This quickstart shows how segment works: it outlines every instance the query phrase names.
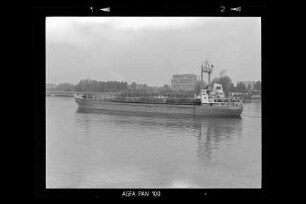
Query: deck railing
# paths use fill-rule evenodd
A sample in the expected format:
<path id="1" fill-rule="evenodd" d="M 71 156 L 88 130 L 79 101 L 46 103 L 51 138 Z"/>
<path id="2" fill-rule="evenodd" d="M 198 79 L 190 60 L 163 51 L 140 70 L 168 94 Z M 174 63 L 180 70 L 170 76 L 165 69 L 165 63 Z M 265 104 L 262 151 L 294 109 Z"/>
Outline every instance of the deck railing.
<path id="1" fill-rule="evenodd" d="M 240 102 L 211 102 L 209 103 L 204 103 L 204 105 L 209 106 L 242 106 L 242 103 Z"/>

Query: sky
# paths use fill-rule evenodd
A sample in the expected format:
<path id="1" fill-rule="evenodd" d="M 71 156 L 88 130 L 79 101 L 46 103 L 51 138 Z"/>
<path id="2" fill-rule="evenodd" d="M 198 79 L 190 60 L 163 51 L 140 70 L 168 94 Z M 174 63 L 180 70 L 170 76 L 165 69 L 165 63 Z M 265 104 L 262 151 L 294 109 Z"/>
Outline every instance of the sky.
<path id="1" fill-rule="evenodd" d="M 211 78 L 218 77 L 221 70 L 226 69 L 229 77 L 234 81 L 254 81 L 261 80 L 261 17 L 46 17 L 46 82 L 56 84 L 66 82 L 76 84 L 82 79 L 89 79 L 101 81 L 125 81 L 129 83 L 146 84 L 150 86 L 162 86 L 166 84 L 170 85 L 172 75 L 193 73 L 199 76 L 202 63 L 207 59 L 215 67 Z M 204 79 L 208 78 L 204 74 Z"/>

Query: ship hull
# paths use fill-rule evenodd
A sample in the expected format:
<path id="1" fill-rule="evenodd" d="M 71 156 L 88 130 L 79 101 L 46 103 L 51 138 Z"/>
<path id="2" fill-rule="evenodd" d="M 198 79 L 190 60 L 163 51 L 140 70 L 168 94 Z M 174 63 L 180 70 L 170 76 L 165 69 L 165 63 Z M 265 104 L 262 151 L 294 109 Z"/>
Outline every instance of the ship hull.
<path id="1" fill-rule="evenodd" d="M 76 98 L 76 101 L 79 106 L 79 109 L 90 110 L 100 110 L 132 112 L 158 113 L 165 114 L 179 114 L 199 116 L 240 116 L 243 108 L 240 106 L 216 106 L 194 105 L 183 105 L 165 104 L 143 103 L 130 103 L 112 102 L 100 100 L 86 99 L 82 99 Z"/>

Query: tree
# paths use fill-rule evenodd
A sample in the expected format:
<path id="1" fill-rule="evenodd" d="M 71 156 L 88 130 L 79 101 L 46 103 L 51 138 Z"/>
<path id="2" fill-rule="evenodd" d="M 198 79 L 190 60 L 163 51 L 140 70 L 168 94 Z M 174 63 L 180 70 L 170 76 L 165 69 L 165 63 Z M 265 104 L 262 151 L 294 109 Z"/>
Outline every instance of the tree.
<path id="1" fill-rule="evenodd" d="M 108 81 L 107 82 L 103 81 L 99 81 L 86 79 L 87 80 L 82 80 L 77 84 L 75 86 L 75 90 L 78 91 L 83 92 L 92 91 L 96 92 L 101 91 L 101 92 L 106 91 L 118 91 L 127 90 L 127 82 Z"/>
<path id="2" fill-rule="evenodd" d="M 228 95 L 230 91 L 230 87 L 232 82 L 230 78 L 231 77 L 226 76 L 219 78 L 219 79 L 217 83 L 221 84 L 224 92 L 226 96 Z"/>
<path id="3" fill-rule="evenodd" d="M 127 82 L 124 82 L 123 85 L 123 90 L 127 90 L 128 89 L 128 85 Z"/>
<path id="4" fill-rule="evenodd" d="M 229 88 L 229 92 L 235 92 L 235 87 L 233 83 L 230 83 Z"/>
<path id="5" fill-rule="evenodd" d="M 254 86 L 254 89 L 260 91 L 261 91 L 261 82 L 259 81 L 257 81 Z"/>
<path id="6" fill-rule="evenodd" d="M 99 84 L 99 89 L 98 90 L 102 92 L 103 91 L 105 91 L 105 82 L 104 81 L 100 81 Z"/>
<path id="7" fill-rule="evenodd" d="M 252 90 L 251 84 L 248 84 L 247 89 L 247 91 L 249 94 L 253 91 Z"/>
<path id="8" fill-rule="evenodd" d="M 55 84 L 47 83 L 46 86 L 46 90 L 55 90 L 56 89 L 56 85 Z"/>
<path id="9" fill-rule="evenodd" d="M 132 82 L 131 86 L 130 86 L 132 90 L 136 90 L 136 82 Z"/>
<path id="10" fill-rule="evenodd" d="M 55 90 L 64 91 L 74 91 L 75 90 L 75 86 L 73 84 L 67 83 L 61 83 L 57 85 L 55 89 Z"/>
<path id="11" fill-rule="evenodd" d="M 170 86 L 166 84 L 165 84 L 163 88 L 163 90 L 168 91 L 170 90 Z"/>
<path id="12" fill-rule="evenodd" d="M 242 93 L 248 92 L 247 91 L 246 85 L 240 82 L 240 83 L 237 84 L 235 92 Z"/>

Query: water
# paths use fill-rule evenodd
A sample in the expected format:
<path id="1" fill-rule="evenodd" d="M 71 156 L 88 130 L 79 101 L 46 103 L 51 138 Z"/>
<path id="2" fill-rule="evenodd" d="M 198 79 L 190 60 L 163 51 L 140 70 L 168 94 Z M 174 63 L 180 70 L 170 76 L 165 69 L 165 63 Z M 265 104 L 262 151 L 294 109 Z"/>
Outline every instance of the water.
<path id="1" fill-rule="evenodd" d="M 241 118 L 203 118 L 163 116 L 136 116 L 132 114 L 83 112 L 78 111 L 78 107 L 73 98 L 67 97 L 46 97 L 46 180 L 47 188 L 261 188 L 261 102 L 245 103 Z"/>

